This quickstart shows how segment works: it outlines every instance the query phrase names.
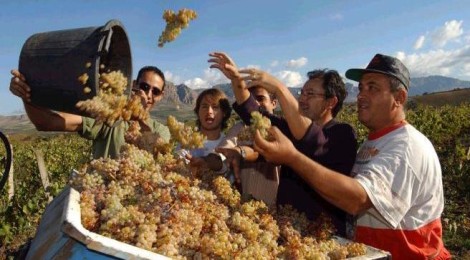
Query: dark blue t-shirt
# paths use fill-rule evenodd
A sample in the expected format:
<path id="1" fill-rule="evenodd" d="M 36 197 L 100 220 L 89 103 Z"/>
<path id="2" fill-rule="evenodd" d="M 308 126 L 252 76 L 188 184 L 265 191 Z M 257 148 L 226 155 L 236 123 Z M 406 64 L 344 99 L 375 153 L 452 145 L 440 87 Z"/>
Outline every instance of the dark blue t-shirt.
<path id="1" fill-rule="evenodd" d="M 332 120 L 322 127 L 312 123 L 303 138 L 296 140 L 292 134 L 285 119 L 265 111 L 260 111 L 260 107 L 251 95 L 248 100 L 240 105 L 234 102 L 233 107 L 245 124 L 250 124 L 251 112 L 255 111 L 259 111 L 271 120 L 271 124 L 279 128 L 293 143 L 298 150 L 315 161 L 328 168 L 349 176 L 355 160 L 357 145 L 357 139 L 354 129 L 348 124 Z M 348 214 L 325 200 L 288 166 L 281 166 L 280 179 L 277 197 L 277 205 L 289 204 L 301 212 L 305 213 L 310 220 L 315 220 L 322 212 L 327 214 L 332 220 L 337 230 L 336 235 L 344 236 L 346 232 L 346 222 L 348 219 Z"/>

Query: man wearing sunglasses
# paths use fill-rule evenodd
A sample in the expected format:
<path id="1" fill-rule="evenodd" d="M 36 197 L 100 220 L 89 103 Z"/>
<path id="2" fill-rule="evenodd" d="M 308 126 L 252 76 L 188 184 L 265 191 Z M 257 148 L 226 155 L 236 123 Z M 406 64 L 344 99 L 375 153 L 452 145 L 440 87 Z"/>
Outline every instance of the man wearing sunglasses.
<path id="1" fill-rule="evenodd" d="M 39 131 L 56 131 L 77 132 L 82 136 L 93 141 L 93 158 L 108 157 L 114 158 L 118 157 L 121 147 L 125 142 L 124 136 L 129 126 L 128 122 L 120 122 L 112 127 L 105 124 L 96 122 L 95 119 L 78 115 L 51 110 L 47 108 L 37 106 L 31 103 L 31 98 L 30 89 L 23 75 L 18 70 L 12 70 L 12 77 L 10 85 L 10 91 L 23 100 L 26 113 L 31 121 Z M 162 99 L 165 85 L 165 78 L 161 70 L 153 66 L 146 66 L 139 70 L 137 79 L 133 81 L 132 94 L 140 96 L 145 109 L 150 110 Z M 159 134 L 166 142 L 170 139 L 169 128 L 153 119 L 139 122 L 142 132 L 148 131 Z"/>
<path id="2" fill-rule="evenodd" d="M 251 112 L 260 110 L 255 98 L 248 89 L 260 85 L 277 97 L 283 113 L 283 118 L 262 110 L 260 112 L 271 120 L 271 124 L 278 127 L 294 144 L 296 148 L 308 157 L 314 159 L 327 167 L 349 176 L 356 154 L 357 142 L 354 130 L 350 125 L 338 122 L 334 119 L 342 107 L 346 94 L 345 85 L 340 75 L 335 70 L 319 70 L 310 72 L 298 99 L 291 94 L 290 90 L 274 77 L 263 71 L 255 69 L 238 70 L 235 64 L 230 57 L 223 53 L 210 53 L 212 63 L 211 68 L 217 68 L 231 81 L 236 100 L 233 107 L 245 123 L 249 125 Z M 330 217 L 338 235 L 345 236 L 347 223 L 349 218 L 346 212 L 327 201 L 294 172 L 290 166 L 282 165 L 281 170 L 276 205 L 290 204 L 299 211 L 305 213 L 310 220 L 315 220 L 323 213 Z"/>

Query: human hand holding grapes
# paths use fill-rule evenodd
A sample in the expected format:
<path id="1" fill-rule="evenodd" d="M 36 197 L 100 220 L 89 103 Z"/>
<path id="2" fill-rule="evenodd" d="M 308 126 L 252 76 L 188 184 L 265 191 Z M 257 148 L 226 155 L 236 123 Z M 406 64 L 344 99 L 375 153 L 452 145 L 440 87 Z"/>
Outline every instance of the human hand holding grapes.
<path id="1" fill-rule="evenodd" d="M 277 127 L 272 127 L 268 129 L 272 141 L 268 141 L 260 134 L 259 130 L 256 131 L 254 139 L 254 149 L 260 153 L 265 159 L 275 164 L 289 164 L 293 159 L 296 152 L 297 151 L 293 144 Z"/>

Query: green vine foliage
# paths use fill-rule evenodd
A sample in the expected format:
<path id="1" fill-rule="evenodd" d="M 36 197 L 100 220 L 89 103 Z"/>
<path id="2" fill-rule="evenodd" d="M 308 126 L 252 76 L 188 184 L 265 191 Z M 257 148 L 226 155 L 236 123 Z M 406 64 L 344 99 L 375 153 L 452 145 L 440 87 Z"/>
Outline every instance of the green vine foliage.
<path id="1" fill-rule="evenodd" d="M 90 160 L 91 148 L 91 143 L 75 134 L 54 134 L 29 140 L 19 138 L 9 137 L 13 145 L 14 160 L 15 196 L 8 202 L 6 186 L 0 193 L 0 259 L 16 257 L 34 235 L 38 224 L 48 202 L 46 191 L 42 185 L 37 164 L 35 149 L 40 149 L 43 153 L 51 184 L 47 192 L 54 197 L 63 189 L 73 169 L 77 169 L 86 162 Z M 431 140 L 439 156 L 443 172 L 443 178 L 445 197 L 445 206 L 442 218 L 444 226 L 444 236 L 446 246 L 456 258 L 469 256 L 470 246 L 470 139 L 470 104 L 463 104 L 456 106 L 449 106 L 435 107 L 414 104 L 407 110 L 407 121 L 413 125 Z M 338 115 L 338 119 L 350 123 L 356 130 L 360 144 L 367 136 L 367 129 L 358 121 L 356 106 L 351 104 L 346 104 L 342 111 Z M 232 126 L 238 117 L 234 114 L 228 124 Z"/>
<path id="2" fill-rule="evenodd" d="M 15 138 L 9 137 L 13 147 L 14 185 L 15 194 L 9 201 L 6 187 L 1 191 L 0 204 L 0 260 L 4 256 L 13 256 L 29 240 L 34 236 L 38 224 L 48 202 L 47 191 L 51 196 L 56 196 L 64 187 L 72 170 L 77 168 L 90 159 L 91 143 L 75 134 L 58 134 L 52 136 L 40 137 L 33 140 L 15 140 Z M 49 178 L 50 184 L 49 188 L 45 191 L 40 177 L 35 150 L 42 151 Z"/>

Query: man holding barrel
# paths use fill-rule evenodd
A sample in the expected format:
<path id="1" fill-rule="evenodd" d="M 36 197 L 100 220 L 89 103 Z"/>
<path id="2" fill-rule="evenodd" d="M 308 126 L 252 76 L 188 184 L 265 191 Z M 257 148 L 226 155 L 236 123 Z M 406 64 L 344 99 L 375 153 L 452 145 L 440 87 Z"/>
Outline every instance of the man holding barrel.
<path id="1" fill-rule="evenodd" d="M 10 91 L 23 100 L 26 113 L 31 121 L 39 131 L 54 131 L 77 132 L 82 136 L 93 141 L 93 158 L 107 157 L 116 158 L 119 154 L 120 148 L 125 142 L 124 135 L 129 127 L 129 122 L 120 122 L 112 126 L 109 126 L 92 118 L 63 112 L 56 111 L 43 107 L 31 103 L 31 88 L 27 83 L 27 79 L 17 70 L 11 70 L 13 76 L 10 83 Z M 153 66 L 146 66 L 141 68 L 136 79 L 132 84 L 133 94 L 141 97 L 144 108 L 149 111 L 163 98 L 165 83 L 165 77 L 161 70 Z M 167 142 L 170 138 L 169 129 L 164 125 L 153 119 L 140 120 L 139 124 L 142 130 L 157 133 Z"/>

